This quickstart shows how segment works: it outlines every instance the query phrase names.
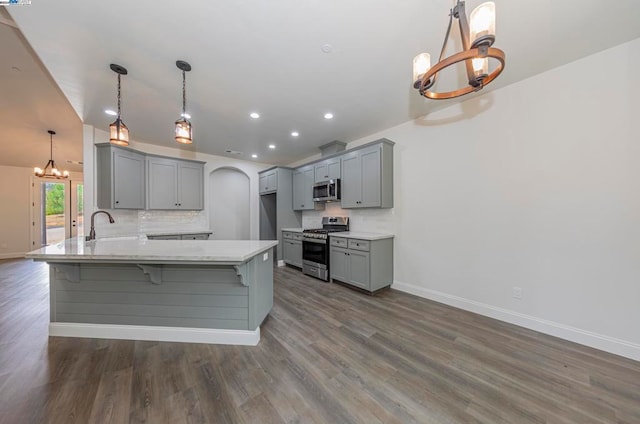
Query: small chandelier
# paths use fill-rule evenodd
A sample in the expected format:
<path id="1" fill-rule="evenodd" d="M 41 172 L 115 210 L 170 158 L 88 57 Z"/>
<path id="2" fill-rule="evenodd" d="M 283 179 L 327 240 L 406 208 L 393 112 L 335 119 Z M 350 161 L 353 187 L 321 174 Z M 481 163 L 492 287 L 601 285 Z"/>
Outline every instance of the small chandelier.
<path id="1" fill-rule="evenodd" d="M 185 73 L 191 71 L 191 65 L 185 61 L 177 60 L 176 65 L 182 72 L 182 111 L 181 118 L 175 122 L 175 141 L 182 144 L 190 144 L 193 142 L 192 133 L 192 125 L 188 119 L 190 116 L 186 112 L 186 80 Z"/>
<path id="2" fill-rule="evenodd" d="M 109 126 L 110 132 L 110 143 L 118 145 L 125 146 L 129 146 L 129 131 L 127 127 L 121 119 L 121 75 L 127 75 L 128 73 L 127 69 L 117 64 L 110 64 L 110 69 L 118 74 L 117 103 L 117 119 Z"/>
<path id="3" fill-rule="evenodd" d="M 418 89 L 421 95 L 428 98 L 437 100 L 454 98 L 478 91 L 490 83 L 503 71 L 505 63 L 505 54 L 502 50 L 491 47 L 495 40 L 495 4 L 491 2 L 483 3 L 473 10 L 470 16 L 470 26 L 467 20 L 464 1 L 458 0 L 456 6 L 450 10 L 450 18 L 439 60 L 432 68 L 430 64 L 430 54 L 422 53 L 416 56 L 413 61 L 413 72 L 414 88 Z M 469 85 L 450 92 L 437 92 L 431 89 L 436 82 L 439 72 L 445 68 L 463 61 L 465 62 Z M 443 59 L 454 16 L 458 20 L 463 47 L 463 51 Z M 488 58 L 492 58 L 498 60 L 498 66 L 489 74 Z"/>
<path id="4" fill-rule="evenodd" d="M 45 167 L 43 168 L 35 167 L 34 172 L 35 176 L 44 178 L 65 179 L 69 177 L 69 172 L 66 170 L 61 173 L 58 169 L 53 159 L 52 142 L 52 137 L 57 133 L 52 130 L 48 130 L 50 137 L 50 158 Z"/>

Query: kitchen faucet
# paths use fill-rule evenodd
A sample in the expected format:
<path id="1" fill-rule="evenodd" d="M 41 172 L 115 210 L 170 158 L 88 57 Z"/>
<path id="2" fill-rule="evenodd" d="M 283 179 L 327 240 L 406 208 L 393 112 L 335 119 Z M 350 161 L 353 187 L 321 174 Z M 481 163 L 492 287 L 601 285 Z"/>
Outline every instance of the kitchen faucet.
<path id="1" fill-rule="evenodd" d="M 91 222 L 90 231 L 89 235 L 85 238 L 86 241 L 95 240 L 96 236 L 94 225 L 94 218 L 96 214 L 103 213 L 107 215 L 109 220 L 109 223 L 113 224 L 115 222 L 113 218 L 109 212 L 103 210 L 99 210 L 92 213 L 91 218 Z"/>

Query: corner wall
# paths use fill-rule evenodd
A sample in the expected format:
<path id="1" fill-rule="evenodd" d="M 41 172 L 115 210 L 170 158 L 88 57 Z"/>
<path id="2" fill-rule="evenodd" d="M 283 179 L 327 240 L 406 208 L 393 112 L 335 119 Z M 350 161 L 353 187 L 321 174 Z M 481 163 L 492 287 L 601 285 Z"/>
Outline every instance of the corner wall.
<path id="1" fill-rule="evenodd" d="M 23 257 L 25 253 L 34 249 L 30 249 L 30 216 L 31 210 L 30 205 L 32 168 L 5 166 L 0 166 L 0 197 L 2 201 L 0 225 L 0 259 Z"/>
<path id="2" fill-rule="evenodd" d="M 637 121 L 640 116 L 640 87 L 637 83 L 637 71 L 640 67 L 640 39 L 629 42 L 435 113 L 350 143 L 348 149 L 382 137 L 395 141 L 394 156 L 395 209 L 386 210 L 343 211 L 332 206 L 324 215 L 345 213 L 351 217 L 353 231 L 393 231 L 395 235 L 395 288 L 638 360 L 640 356 L 640 153 Z M 315 222 L 322 213 L 305 212 L 303 223 Z M 512 298 L 514 286 L 522 289 L 522 299 Z"/>

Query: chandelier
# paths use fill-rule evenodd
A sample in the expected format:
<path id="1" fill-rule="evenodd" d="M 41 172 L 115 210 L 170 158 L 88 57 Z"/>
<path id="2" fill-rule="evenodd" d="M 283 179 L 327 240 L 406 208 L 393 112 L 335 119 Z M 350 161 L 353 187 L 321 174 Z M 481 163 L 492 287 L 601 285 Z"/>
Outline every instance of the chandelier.
<path id="1" fill-rule="evenodd" d="M 69 177 L 69 172 L 66 170 L 61 173 L 58 169 L 53 159 L 52 144 L 52 137 L 57 133 L 52 130 L 48 130 L 50 137 L 50 158 L 49 160 L 44 168 L 35 167 L 34 172 L 35 176 L 44 178 L 65 179 Z"/>
<path id="2" fill-rule="evenodd" d="M 491 47 L 495 40 L 495 2 L 487 2 L 480 5 L 472 11 L 469 22 L 467 20 L 464 1 L 457 0 L 457 4 L 450 11 L 449 23 L 438 62 L 432 67 L 430 63 L 431 59 L 429 53 L 422 53 L 416 56 L 413 61 L 413 76 L 414 86 L 422 96 L 436 100 L 453 98 L 478 91 L 490 83 L 503 71 L 505 63 L 505 54 L 502 50 Z M 447 92 L 438 92 L 433 89 L 440 71 L 459 62 L 465 63 L 468 80 L 468 86 Z M 453 18 L 458 18 L 463 50 L 444 59 L 444 53 L 450 34 Z M 490 73 L 489 73 L 489 58 L 497 60 L 499 65 Z"/>
<path id="3" fill-rule="evenodd" d="M 192 137 L 192 126 L 188 118 L 189 116 L 186 112 L 186 81 L 185 72 L 189 72 L 191 68 L 190 64 L 184 61 L 178 60 L 175 65 L 182 71 L 182 111 L 181 118 L 175 122 L 175 141 L 182 144 L 190 144 L 193 142 Z"/>
<path id="4" fill-rule="evenodd" d="M 127 127 L 121 119 L 121 75 L 127 75 L 128 73 L 127 69 L 117 64 L 110 64 L 110 69 L 118 74 L 117 81 L 118 81 L 117 90 L 117 119 L 109 126 L 110 132 L 110 143 L 118 145 L 125 146 L 129 146 L 129 131 Z"/>

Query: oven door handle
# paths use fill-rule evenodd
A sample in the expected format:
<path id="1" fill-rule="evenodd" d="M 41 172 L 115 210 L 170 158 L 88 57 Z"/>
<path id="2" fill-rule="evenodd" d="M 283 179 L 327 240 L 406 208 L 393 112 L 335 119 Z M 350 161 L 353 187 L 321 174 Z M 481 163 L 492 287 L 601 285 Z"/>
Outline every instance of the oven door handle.
<path id="1" fill-rule="evenodd" d="M 303 238 L 303 242 L 308 242 L 318 244 L 326 244 L 327 240 L 325 239 L 311 239 Z"/>

